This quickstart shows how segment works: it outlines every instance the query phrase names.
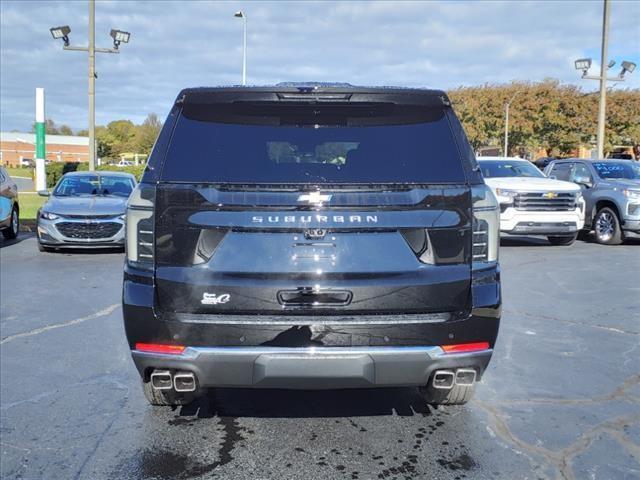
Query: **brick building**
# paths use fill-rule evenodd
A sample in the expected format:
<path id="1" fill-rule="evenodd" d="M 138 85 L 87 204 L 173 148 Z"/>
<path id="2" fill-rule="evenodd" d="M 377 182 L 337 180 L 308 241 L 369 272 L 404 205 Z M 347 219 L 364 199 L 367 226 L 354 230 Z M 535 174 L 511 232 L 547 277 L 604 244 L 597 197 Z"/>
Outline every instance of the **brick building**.
<path id="1" fill-rule="evenodd" d="M 88 162 L 89 154 L 89 137 L 58 135 L 46 135 L 45 139 L 46 143 L 46 159 L 55 162 Z M 7 132 L 0 132 L 0 164 L 13 167 L 20 166 L 22 160 L 35 160 L 35 133 Z"/>

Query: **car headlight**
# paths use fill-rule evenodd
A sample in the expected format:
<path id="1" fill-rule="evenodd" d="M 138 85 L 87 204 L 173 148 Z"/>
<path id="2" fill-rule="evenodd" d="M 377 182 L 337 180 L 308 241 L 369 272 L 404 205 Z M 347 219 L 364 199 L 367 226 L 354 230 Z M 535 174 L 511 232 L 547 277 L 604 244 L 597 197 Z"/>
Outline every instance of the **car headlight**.
<path id="1" fill-rule="evenodd" d="M 640 200 L 640 190 L 625 189 L 622 191 L 624 196 L 630 199 L 635 200 Z"/>
<path id="2" fill-rule="evenodd" d="M 59 218 L 60 218 L 59 215 L 54 214 L 54 213 L 43 211 L 40 214 L 41 218 L 43 218 L 49 220 L 55 220 Z"/>
<path id="3" fill-rule="evenodd" d="M 497 188 L 496 191 L 496 196 L 498 197 L 498 201 L 501 203 L 513 203 L 514 199 L 518 192 L 516 191 L 499 188 Z"/>

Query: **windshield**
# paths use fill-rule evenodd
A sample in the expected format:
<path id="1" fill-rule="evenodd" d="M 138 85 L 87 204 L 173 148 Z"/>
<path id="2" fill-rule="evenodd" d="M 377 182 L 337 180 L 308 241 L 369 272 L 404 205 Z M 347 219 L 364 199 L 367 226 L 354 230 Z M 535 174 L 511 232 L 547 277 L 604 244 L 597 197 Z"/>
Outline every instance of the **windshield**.
<path id="1" fill-rule="evenodd" d="M 605 162 L 592 163 L 600 178 L 605 179 L 640 179 L 640 166 L 630 162 L 614 162 L 609 161 Z"/>
<path id="2" fill-rule="evenodd" d="M 126 198 L 130 195 L 134 186 L 133 180 L 129 178 L 121 176 L 95 175 L 87 174 L 89 175 L 73 175 L 63 177 L 54 190 L 53 195 L 58 196 L 92 196 L 103 195 L 118 196 Z"/>
<path id="3" fill-rule="evenodd" d="M 342 106 L 285 107 L 275 106 L 247 108 L 237 113 L 224 110 L 231 108 L 212 105 L 186 105 L 176 124 L 162 173 L 164 181 L 263 184 L 331 183 L 335 184 L 384 183 L 458 183 L 466 181 L 455 138 L 443 108 L 418 108 Z"/>
<path id="4" fill-rule="evenodd" d="M 536 167 L 528 161 L 479 161 L 479 163 L 482 173 L 485 178 L 502 177 L 527 177 L 544 178 L 544 176 L 537 167 Z"/>

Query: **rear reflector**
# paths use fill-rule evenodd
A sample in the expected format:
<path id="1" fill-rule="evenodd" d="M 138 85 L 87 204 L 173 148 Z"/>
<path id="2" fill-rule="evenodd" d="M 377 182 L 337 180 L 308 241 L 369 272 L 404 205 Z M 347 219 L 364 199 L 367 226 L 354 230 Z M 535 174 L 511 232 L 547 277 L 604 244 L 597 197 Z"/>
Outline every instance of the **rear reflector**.
<path id="1" fill-rule="evenodd" d="M 474 343 L 466 343 L 462 344 L 450 345 L 441 346 L 445 353 L 461 353 L 479 351 L 485 350 L 489 349 L 489 342 L 476 342 Z"/>
<path id="2" fill-rule="evenodd" d="M 186 346 L 176 345 L 154 344 L 148 343 L 135 343 L 135 350 L 143 352 L 157 353 L 164 354 L 172 354 L 179 355 L 185 350 Z"/>

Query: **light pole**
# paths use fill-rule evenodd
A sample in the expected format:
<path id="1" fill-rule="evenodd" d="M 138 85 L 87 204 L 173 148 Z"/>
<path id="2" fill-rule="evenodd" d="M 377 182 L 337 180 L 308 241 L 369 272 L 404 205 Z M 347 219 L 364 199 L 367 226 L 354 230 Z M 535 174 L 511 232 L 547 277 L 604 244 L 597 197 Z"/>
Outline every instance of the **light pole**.
<path id="1" fill-rule="evenodd" d="M 246 87 L 246 64 L 247 42 L 247 16 L 243 11 L 239 11 L 234 14 L 234 17 L 241 18 L 243 19 L 243 58 L 242 81 L 242 85 Z"/>
<path id="2" fill-rule="evenodd" d="M 504 147 L 503 154 L 506 158 L 508 155 L 508 147 L 509 139 L 508 141 L 509 129 L 509 111 L 510 105 L 514 100 L 516 96 L 522 92 L 522 90 L 517 90 L 513 95 L 509 101 L 505 103 L 505 120 L 504 143 Z"/>
<path id="3" fill-rule="evenodd" d="M 634 63 L 626 61 L 621 62 L 622 69 L 617 77 L 607 77 L 607 70 L 611 68 L 615 65 L 615 61 L 607 62 L 608 50 L 609 16 L 610 15 L 609 0 L 604 0 L 603 11 L 603 21 L 602 34 L 600 76 L 587 75 L 592 62 L 590 58 L 579 59 L 575 61 L 575 68 L 583 72 L 582 79 L 598 80 L 600 84 L 599 91 L 600 96 L 599 101 L 597 136 L 597 158 L 604 158 L 604 144 L 606 113 L 606 85 L 607 81 L 619 82 L 624 81 L 624 76 L 626 72 L 632 73 L 636 66 Z"/>
<path id="4" fill-rule="evenodd" d="M 95 68 L 95 53 L 119 53 L 119 45 L 122 43 L 129 43 L 130 33 L 118 30 L 112 29 L 110 34 L 113 39 L 114 48 L 95 48 L 95 0 L 89 0 L 89 35 L 87 47 L 73 46 L 70 45 L 68 36 L 71 30 L 69 26 L 64 26 L 51 28 L 50 31 L 54 39 L 62 39 L 64 43 L 63 49 L 66 50 L 88 52 L 88 74 L 89 84 L 88 88 L 89 106 L 89 117 L 88 121 L 89 139 L 89 170 L 95 170 L 96 149 L 95 132 L 95 81 L 96 77 Z"/>

